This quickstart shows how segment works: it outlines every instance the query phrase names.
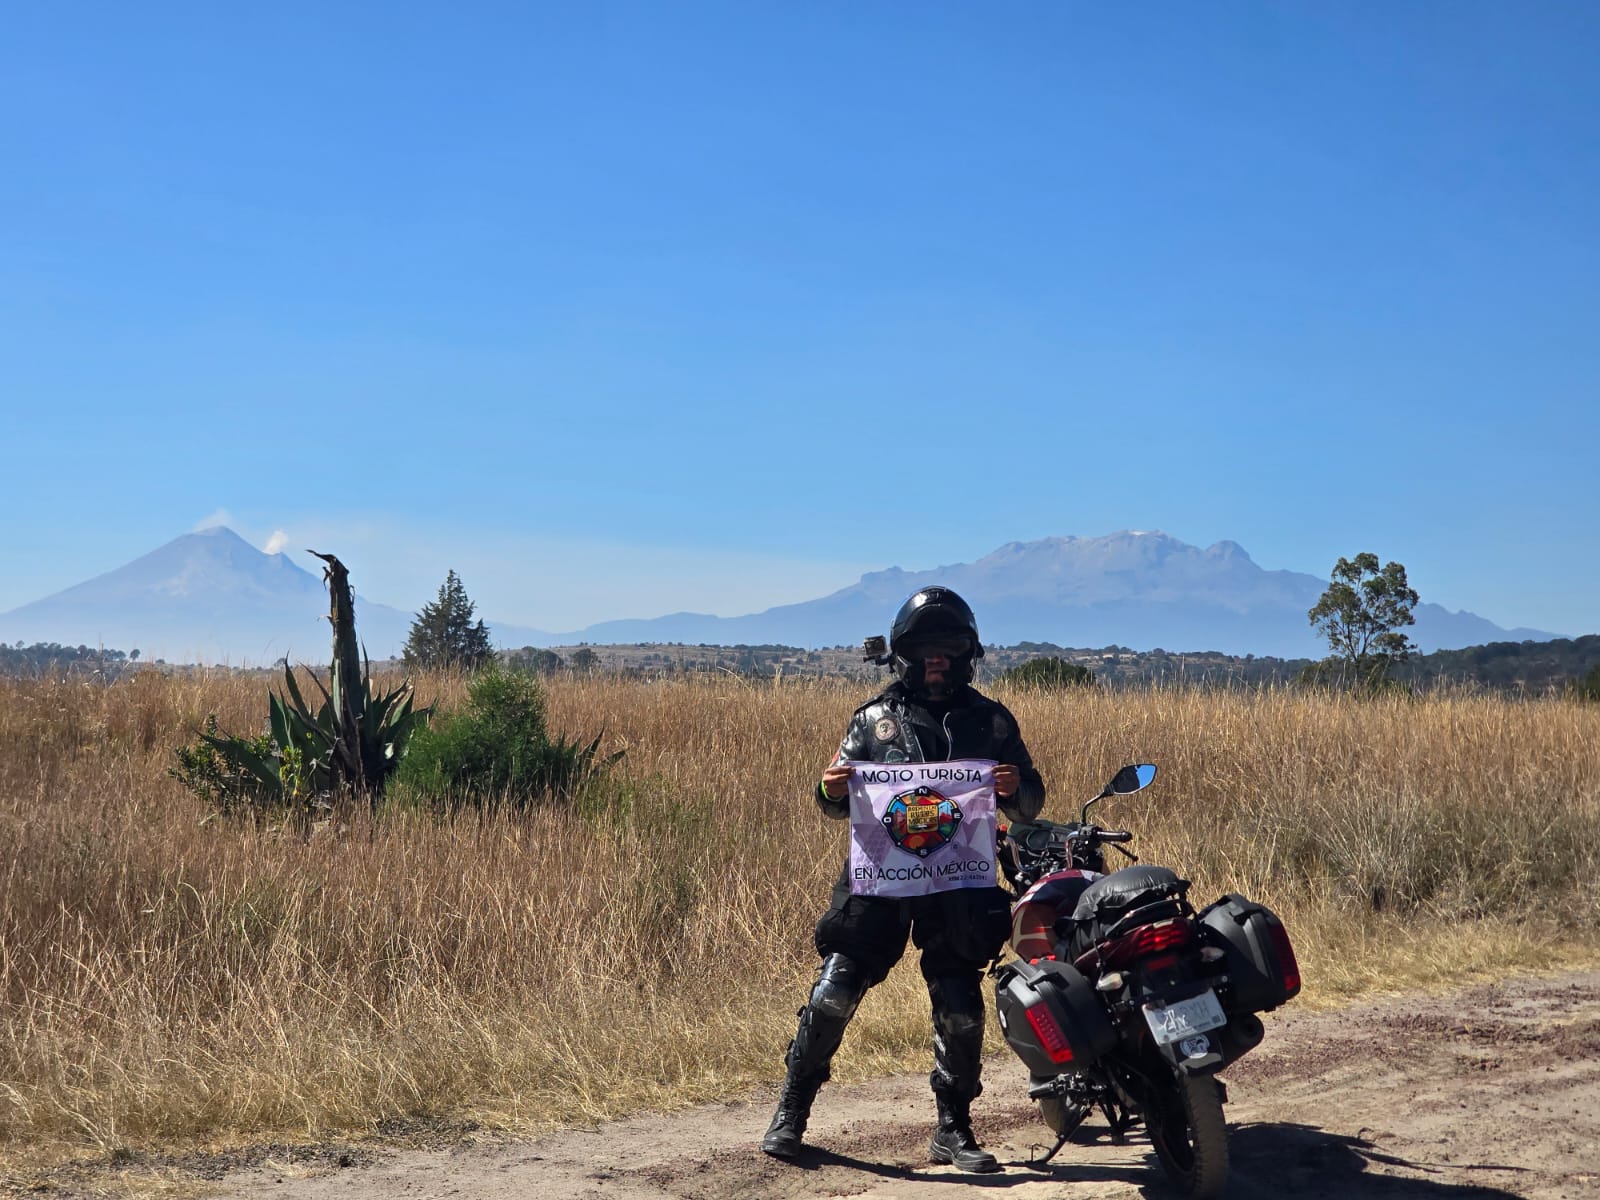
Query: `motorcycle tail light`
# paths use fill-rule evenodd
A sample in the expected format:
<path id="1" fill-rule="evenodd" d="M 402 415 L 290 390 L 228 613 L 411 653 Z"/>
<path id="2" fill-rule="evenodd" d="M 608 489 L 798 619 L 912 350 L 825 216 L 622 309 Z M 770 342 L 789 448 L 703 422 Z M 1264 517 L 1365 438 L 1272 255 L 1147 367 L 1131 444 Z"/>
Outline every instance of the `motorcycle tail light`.
<path id="1" fill-rule="evenodd" d="M 1187 943 L 1193 936 L 1191 927 L 1186 921 L 1170 920 L 1142 927 L 1127 935 L 1121 948 L 1129 955 L 1141 956 L 1174 949 Z"/>
<path id="2" fill-rule="evenodd" d="M 1268 926 L 1271 940 L 1278 959 L 1285 991 L 1290 997 L 1297 993 L 1301 985 L 1301 979 L 1296 956 L 1286 930 L 1281 923 L 1273 923 Z"/>
<path id="3" fill-rule="evenodd" d="M 1071 1062 L 1074 1056 L 1066 1036 L 1056 1019 L 1045 1004 L 1037 1004 L 1024 1010 L 1026 1017 L 1036 1036 L 1052 1062 L 1062 1064 Z"/>

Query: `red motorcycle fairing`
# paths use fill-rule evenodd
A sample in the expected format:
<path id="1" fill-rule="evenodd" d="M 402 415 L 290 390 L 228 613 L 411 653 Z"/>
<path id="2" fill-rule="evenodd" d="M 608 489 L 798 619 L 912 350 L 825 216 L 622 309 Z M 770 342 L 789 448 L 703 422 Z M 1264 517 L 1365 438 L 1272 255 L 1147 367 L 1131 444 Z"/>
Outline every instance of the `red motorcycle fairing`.
<path id="1" fill-rule="evenodd" d="M 1036 961 L 1057 954 L 1056 923 L 1061 916 L 1071 914 L 1084 891 L 1095 881 L 1103 877 L 1099 873 L 1080 869 L 1065 869 L 1042 877 L 1026 891 L 1013 908 L 1010 944 L 1014 953 L 1025 961 Z"/>

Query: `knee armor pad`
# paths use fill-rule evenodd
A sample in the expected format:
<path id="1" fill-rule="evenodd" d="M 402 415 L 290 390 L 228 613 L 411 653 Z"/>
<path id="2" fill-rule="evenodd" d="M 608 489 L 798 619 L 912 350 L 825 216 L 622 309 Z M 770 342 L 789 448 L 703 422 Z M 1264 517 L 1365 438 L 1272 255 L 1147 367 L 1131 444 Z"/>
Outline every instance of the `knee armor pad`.
<path id="1" fill-rule="evenodd" d="M 867 974 L 860 965 L 844 954 L 834 953 L 824 959 L 809 1000 L 809 1006 L 820 1015 L 841 1022 L 849 1021 L 869 986 Z"/>
<path id="2" fill-rule="evenodd" d="M 948 1039 L 960 1043 L 975 1041 L 981 1042 L 984 1028 L 984 1017 L 980 1014 L 936 1012 L 933 1017 L 936 1031 Z"/>
<path id="3" fill-rule="evenodd" d="M 973 1030 L 981 1036 L 985 1015 L 984 1000 L 979 976 L 975 973 L 939 977 L 927 980 L 935 1026 L 947 1030 L 953 1034 L 965 1033 L 970 1036 Z"/>
<path id="4" fill-rule="evenodd" d="M 984 1028 L 984 1008 L 979 977 L 975 973 L 935 977 L 928 980 L 933 1013 L 935 1067 L 930 1076 L 930 1085 L 936 1094 L 947 1099 L 965 1102 L 980 1094 L 981 1057 Z"/>
<path id="5" fill-rule="evenodd" d="M 846 1028 L 869 984 L 869 978 L 865 970 L 848 956 L 835 953 L 824 959 L 808 1002 L 800 1011 L 798 1030 L 785 1061 L 797 1077 L 825 1080 L 829 1077 L 831 1060 L 840 1045 Z"/>

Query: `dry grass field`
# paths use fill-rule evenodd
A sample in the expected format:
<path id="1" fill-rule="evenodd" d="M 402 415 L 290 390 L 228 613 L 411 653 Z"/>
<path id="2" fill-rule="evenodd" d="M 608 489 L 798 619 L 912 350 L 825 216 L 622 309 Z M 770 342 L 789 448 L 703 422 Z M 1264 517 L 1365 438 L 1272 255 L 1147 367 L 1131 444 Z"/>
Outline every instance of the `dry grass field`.
<path id="1" fill-rule="evenodd" d="M 138 1148 L 361 1132 L 391 1119 L 467 1120 L 518 1131 L 710 1098 L 774 1078 L 814 964 L 809 935 L 844 852 L 845 826 L 819 817 L 807 794 L 863 690 L 826 682 L 554 680 L 549 686 L 551 726 L 627 751 L 613 781 L 571 809 L 443 823 L 417 815 L 344 812 L 313 834 L 214 819 L 166 774 L 173 752 L 213 710 L 231 730 L 254 732 L 264 718 L 266 681 L 258 676 L 165 677 L 146 671 L 111 686 L 0 680 L 0 1151 L 6 1166 Z M 1295 938 L 1308 986 L 1302 1004 L 1600 957 L 1600 706 L 1468 696 L 1353 701 L 1318 694 L 1160 691 L 999 695 L 1014 708 L 1052 792 L 1046 815 L 1065 820 L 1125 760 L 1155 760 L 1163 773 L 1149 792 L 1105 806 L 1101 820 L 1134 828 L 1141 853 L 1189 874 L 1200 899 L 1239 889 L 1278 907 Z M 903 968 L 865 1002 L 835 1073 L 842 1079 L 926 1061 L 927 1002 L 915 969 Z M 461 679 L 423 678 L 423 698 L 460 703 Z"/>

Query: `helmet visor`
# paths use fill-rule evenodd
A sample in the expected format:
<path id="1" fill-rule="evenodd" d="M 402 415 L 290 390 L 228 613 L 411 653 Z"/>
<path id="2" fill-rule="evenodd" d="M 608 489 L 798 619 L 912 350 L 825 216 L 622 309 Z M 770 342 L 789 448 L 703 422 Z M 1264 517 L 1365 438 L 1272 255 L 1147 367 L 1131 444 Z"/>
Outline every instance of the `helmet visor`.
<path id="1" fill-rule="evenodd" d="M 974 648 L 973 638 L 959 635 L 950 635 L 918 641 L 906 648 L 906 656 L 912 661 L 921 662 L 934 657 L 940 657 L 950 660 L 960 659 L 971 654 Z"/>

